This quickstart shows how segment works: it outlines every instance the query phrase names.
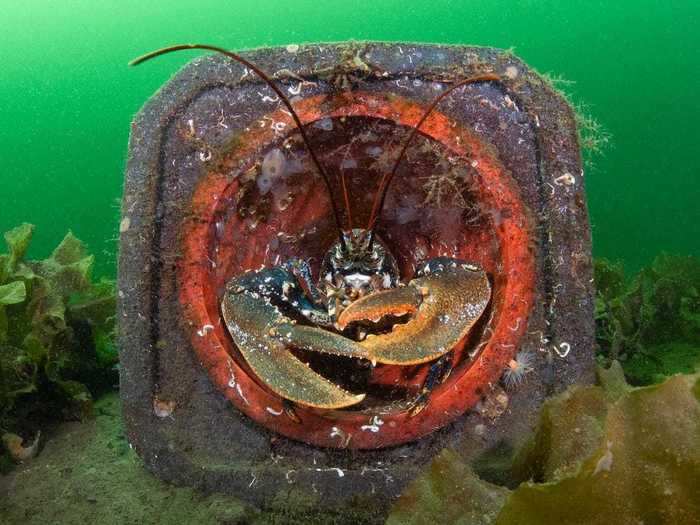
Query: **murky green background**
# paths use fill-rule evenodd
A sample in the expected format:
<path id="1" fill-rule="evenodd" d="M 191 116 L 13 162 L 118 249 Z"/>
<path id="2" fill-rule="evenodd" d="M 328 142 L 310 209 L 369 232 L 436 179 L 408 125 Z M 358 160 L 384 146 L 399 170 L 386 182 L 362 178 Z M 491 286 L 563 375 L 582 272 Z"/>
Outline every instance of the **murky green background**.
<path id="1" fill-rule="evenodd" d="M 568 88 L 577 100 L 588 103 L 591 111 L 612 135 L 612 145 L 586 174 L 596 254 L 624 259 L 630 270 L 648 262 L 659 251 L 700 254 L 700 225 L 698 149 L 700 110 L 698 92 L 700 33 L 697 29 L 700 1 L 593 1 L 429 0 L 322 1 L 318 0 L 251 1 L 173 0 L 167 2 L 70 0 L 0 0 L 0 193 L 0 229 L 5 230 L 24 220 L 37 224 L 33 256 L 45 255 L 70 227 L 98 256 L 98 274 L 114 273 L 118 207 L 130 120 L 145 100 L 194 53 L 170 56 L 136 69 L 126 68 L 128 60 L 146 51 L 178 42 L 204 42 L 234 49 L 303 42 L 366 39 L 457 43 L 511 47 L 533 67 L 577 82 Z"/>

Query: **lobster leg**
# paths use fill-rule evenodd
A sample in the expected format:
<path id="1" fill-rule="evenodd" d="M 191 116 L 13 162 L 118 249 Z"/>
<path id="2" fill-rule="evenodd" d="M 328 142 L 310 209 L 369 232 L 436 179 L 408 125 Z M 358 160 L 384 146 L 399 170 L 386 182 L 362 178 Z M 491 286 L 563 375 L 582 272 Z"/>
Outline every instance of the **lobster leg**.
<path id="1" fill-rule="evenodd" d="M 231 280 L 228 284 L 221 307 L 228 330 L 241 354 L 256 375 L 273 391 L 285 399 L 312 407 L 328 409 L 341 408 L 359 403 L 365 397 L 347 392 L 318 374 L 291 353 L 290 347 L 357 358 L 368 358 L 368 351 L 356 342 L 342 336 L 316 327 L 300 325 L 282 312 L 289 305 L 305 309 L 304 297 L 295 291 L 299 285 L 293 281 L 293 275 L 280 267 L 256 272 L 249 272 Z"/>
<path id="2" fill-rule="evenodd" d="M 368 352 L 372 361 L 389 364 L 402 365 L 420 364 L 434 360 L 448 352 L 467 334 L 486 309 L 491 295 L 491 286 L 484 271 L 460 260 L 443 257 L 430 260 L 417 274 L 415 278 L 406 286 L 375 293 L 359 299 L 342 312 L 337 321 L 339 328 L 343 329 L 353 322 L 380 321 L 384 316 L 411 315 L 408 323 L 394 325 L 392 331 L 386 334 L 370 335 L 360 343 Z"/>
<path id="3" fill-rule="evenodd" d="M 447 353 L 441 357 L 434 363 L 431 366 L 429 370 L 420 392 L 413 401 L 409 413 L 412 418 L 423 410 L 427 406 L 431 392 L 438 385 L 445 381 L 452 371 L 452 353 Z"/>
<path id="4" fill-rule="evenodd" d="M 317 288 L 314 284 L 310 266 L 305 260 L 297 258 L 292 258 L 283 264 L 283 267 L 290 272 L 292 272 L 296 277 L 302 281 L 304 285 L 308 290 L 314 302 L 319 303 L 321 302 L 321 297 Z"/>

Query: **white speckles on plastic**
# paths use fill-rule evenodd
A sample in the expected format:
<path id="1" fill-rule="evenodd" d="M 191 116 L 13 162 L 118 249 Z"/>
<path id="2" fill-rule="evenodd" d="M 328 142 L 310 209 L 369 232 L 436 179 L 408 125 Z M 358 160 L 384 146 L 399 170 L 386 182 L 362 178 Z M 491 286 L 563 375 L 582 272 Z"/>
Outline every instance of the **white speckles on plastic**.
<path id="1" fill-rule="evenodd" d="M 214 330 L 214 326 L 210 324 L 207 324 L 202 326 L 202 328 L 197 331 L 197 335 L 200 337 L 204 337 L 205 336 L 210 332 Z"/>
<path id="2" fill-rule="evenodd" d="M 314 470 L 317 472 L 336 472 L 339 478 L 341 478 L 345 476 L 345 472 L 340 468 L 336 467 L 331 467 L 329 468 L 315 468 Z"/>
<path id="3" fill-rule="evenodd" d="M 129 230 L 130 226 L 130 221 L 131 223 L 130 217 L 126 216 L 121 220 L 119 228 L 119 233 L 123 233 Z"/>
<path id="4" fill-rule="evenodd" d="M 571 350 L 571 344 L 567 342 L 561 342 L 557 348 L 557 346 L 553 346 L 554 351 L 556 352 L 559 357 L 563 358 L 567 357 Z"/>
<path id="5" fill-rule="evenodd" d="M 332 131 L 333 129 L 333 123 L 332 119 L 328 118 L 324 118 L 317 121 L 313 124 L 313 127 L 319 129 L 326 131 Z"/>
<path id="6" fill-rule="evenodd" d="M 512 65 L 511 65 L 507 67 L 506 68 L 504 74 L 505 77 L 511 80 L 512 80 L 516 79 L 519 75 L 519 71 L 517 67 Z"/>
<path id="7" fill-rule="evenodd" d="M 276 148 L 269 151 L 263 158 L 260 175 L 257 177 L 256 182 L 259 192 L 263 195 L 268 193 L 276 180 L 284 175 L 286 166 L 286 157 L 280 149 Z"/>
<path id="8" fill-rule="evenodd" d="M 238 384 L 237 382 L 235 387 L 238 394 L 247 406 L 248 405 L 250 404 L 246 397 L 245 396 L 239 383 Z"/>
<path id="9" fill-rule="evenodd" d="M 367 431 L 375 433 L 380 432 L 380 428 L 385 422 L 376 415 L 370 419 L 370 425 L 363 425 L 359 428 L 363 431 Z"/>
<path id="10" fill-rule="evenodd" d="M 154 413 L 157 417 L 162 419 L 170 417 L 171 418 L 176 406 L 176 402 L 171 400 L 163 400 L 156 397 L 153 401 L 153 405 Z"/>
<path id="11" fill-rule="evenodd" d="M 570 186 L 575 184 L 576 180 L 575 176 L 568 172 L 567 172 L 554 179 L 554 183 L 559 186 Z"/>

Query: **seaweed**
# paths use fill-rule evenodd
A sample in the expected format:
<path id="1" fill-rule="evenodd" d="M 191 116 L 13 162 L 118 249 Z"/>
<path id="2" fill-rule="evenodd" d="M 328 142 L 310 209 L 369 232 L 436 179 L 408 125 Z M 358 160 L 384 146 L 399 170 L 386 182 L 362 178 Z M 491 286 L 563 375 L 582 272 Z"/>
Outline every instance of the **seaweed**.
<path id="1" fill-rule="evenodd" d="M 601 523 L 700 523 L 700 501 L 697 497 L 697 487 L 700 482 L 700 375 L 676 375 L 657 385 L 633 388 L 626 384 L 620 363 L 614 362 L 609 370 L 599 369 L 599 386 L 575 386 L 546 402 L 533 438 L 516 454 L 510 475 L 521 483 L 513 490 L 489 483 L 478 476 L 473 465 L 463 460 L 457 452 L 445 450 L 423 474 L 410 485 L 392 510 L 388 523 L 478 523 L 482 524 Z"/>
<path id="2" fill-rule="evenodd" d="M 488 482 L 480 478 L 469 464 L 464 461 L 456 451 L 446 448 L 433 461 L 425 473 L 412 482 L 393 507 L 387 521 L 387 525 L 416 525 L 428 523 L 444 523 L 468 525 L 485 525 L 493 523 L 510 493 L 508 489 Z"/>
<path id="3" fill-rule="evenodd" d="M 0 432 L 6 435 L 15 434 L 27 438 L 36 434 L 38 430 L 58 420 L 80 420 L 91 416 L 93 397 L 116 383 L 117 354 L 114 342 L 115 286 L 113 281 L 103 280 L 96 283 L 90 278 L 94 257 L 88 254 L 82 242 L 69 232 L 47 259 L 27 261 L 25 257 L 35 226 L 23 224 L 3 234 L 8 252 L 0 255 Z"/>
<path id="4" fill-rule="evenodd" d="M 624 272 L 621 264 L 602 259 L 595 260 L 596 298 L 596 334 L 598 345 L 598 358 L 603 365 L 615 360 L 620 360 L 628 380 L 634 385 L 644 385 L 660 382 L 666 377 L 675 373 L 693 373 L 700 365 L 700 260 L 690 256 L 676 256 L 660 254 L 649 267 L 644 268 L 629 283 L 625 282 Z"/>
<path id="5" fill-rule="evenodd" d="M 562 97 L 573 110 L 579 144 L 584 164 L 588 168 L 593 167 L 595 158 L 603 155 L 612 144 L 612 137 L 610 133 L 593 115 L 588 104 L 584 102 L 575 100 L 577 98 L 571 93 L 571 88 L 576 82 L 564 78 L 560 75 L 549 73 L 538 73 L 545 84 Z"/>

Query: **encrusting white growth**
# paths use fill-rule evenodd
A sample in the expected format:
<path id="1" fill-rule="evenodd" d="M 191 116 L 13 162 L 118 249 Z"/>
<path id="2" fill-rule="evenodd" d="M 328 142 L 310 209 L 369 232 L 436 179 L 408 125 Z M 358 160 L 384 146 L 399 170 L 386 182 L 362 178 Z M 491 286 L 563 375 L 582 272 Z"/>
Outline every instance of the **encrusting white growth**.
<path id="1" fill-rule="evenodd" d="M 510 360 L 504 371 L 503 378 L 504 385 L 509 388 L 513 388 L 521 384 L 526 374 L 527 374 L 533 370 L 533 355 L 527 351 L 520 351 L 516 354 L 515 358 Z"/>
<path id="2" fill-rule="evenodd" d="M 270 151 L 264 156 L 261 167 L 261 172 L 256 181 L 260 194 L 264 195 L 268 193 L 277 179 L 284 176 L 286 168 L 286 158 L 280 149 L 276 148 Z"/>

